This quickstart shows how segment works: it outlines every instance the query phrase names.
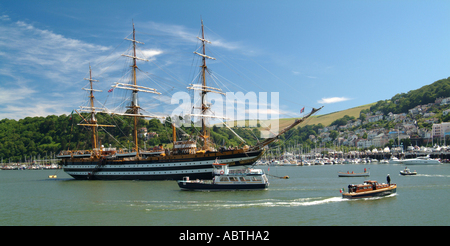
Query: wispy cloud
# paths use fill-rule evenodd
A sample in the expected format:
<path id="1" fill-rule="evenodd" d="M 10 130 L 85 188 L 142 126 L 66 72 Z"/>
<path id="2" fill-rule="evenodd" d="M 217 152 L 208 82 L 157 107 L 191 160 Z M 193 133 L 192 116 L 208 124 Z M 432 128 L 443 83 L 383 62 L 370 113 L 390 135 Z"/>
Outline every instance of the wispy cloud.
<path id="1" fill-rule="evenodd" d="M 199 32 L 200 24 L 198 29 L 191 29 L 187 27 L 181 25 L 177 25 L 161 23 L 152 22 L 148 22 L 142 27 L 147 30 L 153 35 L 168 35 L 174 38 L 170 42 L 176 43 L 177 42 L 181 42 L 196 43 L 200 41 L 196 38 L 201 36 Z M 211 42 L 211 47 L 218 47 L 223 48 L 229 50 L 235 50 L 244 49 L 241 43 L 237 41 L 228 41 L 218 35 L 212 31 L 206 30 L 208 35 L 207 40 Z"/>
<path id="2" fill-rule="evenodd" d="M 23 71 L 44 78 L 50 79 L 50 81 L 63 83 L 67 81 L 67 76 L 85 70 L 91 58 L 111 49 L 110 47 L 92 44 L 66 37 L 48 30 L 37 28 L 23 21 L 11 22 L 7 18 L 3 17 L 0 27 L 0 32 L 9 35 L 0 35 L 0 50 L 6 51 L 0 54 L 4 59 L 8 61 L 9 68 L 18 67 Z"/>
<path id="3" fill-rule="evenodd" d="M 48 95 L 64 94 L 66 98 L 71 94 L 67 92 L 68 87 L 79 90 L 80 85 L 73 82 L 82 80 L 82 76 L 87 72 L 88 64 L 97 57 L 112 49 L 110 47 L 88 43 L 83 41 L 63 36 L 52 31 L 36 27 L 24 21 L 12 21 L 10 17 L 3 14 L 0 18 L 0 33 L 5 34 L 0 36 L 0 75 L 2 82 L 0 97 L 0 107 L 4 109 L 0 114 L 0 118 L 11 118 L 18 119 L 30 116 L 44 116 L 48 114 L 65 113 L 68 109 L 62 109 L 62 103 L 53 103 Z"/>
<path id="4" fill-rule="evenodd" d="M 11 20 L 10 19 L 8 15 L 1 15 L 0 18 L 0 20 L 7 21 Z"/>
<path id="5" fill-rule="evenodd" d="M 24 20 L 13 20 L 7 15 L 0 15 L 0 33 L 8 35 L 0 35 L 0 70 L 1 88 L 0 108 L 5 109 L 0 112 L 0 119 L 5 117 L 18 119 L 30 116 L 44 116 L 45 114 L 68 113 L 74 108 L 78 107 L 83 95 L 82 88 L 87 82 L 82 79 L 88 77 L 88 66 L 92 65 L 94 79 L 100 80 L 99 89 L 103 90 L 112 84 L 123 79 L 124 62 L 118 61 L 122 54 L 127 52 L 123 49 L 118 49 L 111 46 L 95 44 L 78 39 L 72 38 Z M 151 22 L 139 25 L 137 40 L 145 42 L 147 45 L 139 45 L 138 56 L 151 60 L 150 64 L 156 61 L 159 68 L 165 68 L 170 66 L 169 71 L 179 71 L 173 67 L 182 68 L 193 59 L 185 59 L 188 55 L 192 55 L 193 44 L 198 44 L 200 25 L 194 29 L 185 26 Z M 211 47 L 220 54 L 220 50 L 237 51 L 246 49 L 239 41 L 235 42 L 224 39 L 212 31 L 207 29 L 208 39 L 212 42 Z M 166 80 L 172 80 L 179 75 L 170 73 Z M 110 100 L 115 95 L 106 93 L 105 97 L 111 95 Z M 137 76 L 148 77 L 151 73 L 146 74 Z M 124 64 L 128 68 L 130 64 Z"/>
<path id="6" fill-rule="evenodd" d="M 330 98 L 322 98 L 322 99 L 318 101 L 318 103 L 323 104 L 329 104 L 341 102 L 351 100 L 350 98 L 342 97 L 332 97 Z"/>

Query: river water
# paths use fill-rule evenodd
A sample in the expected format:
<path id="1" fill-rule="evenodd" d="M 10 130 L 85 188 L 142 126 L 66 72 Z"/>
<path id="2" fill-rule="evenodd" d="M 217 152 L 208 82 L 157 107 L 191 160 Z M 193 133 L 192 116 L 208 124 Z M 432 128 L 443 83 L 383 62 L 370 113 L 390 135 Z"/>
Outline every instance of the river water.
<path id="1" fill-rule="evenodd" d="M 254 191 L 235 191 L 203 192 L 181 191 L 175 181 L 79 181 L 73 179 L 61 170 L 24 170 L 0 171 L 0 226 L 45 225 L 63 226 L 68 225 L 107 225 L 198 226 L 358 226 L 370 225 L 423 226 L 450 225 L 450 165 L 446 164 L 431 166 L 410 166 L 409 168 L 418 172 L 418 176 L 400 176 L 399 172 L 405 166 L 388 164 L 347 164 L 330 166 L 276 167 L 261 166 L 269 175 L 270 186 L 268 190 Z M 390 174 L 392 182 L 398 184 L 397 193 L 388 197 L 357 200 L 342 199 L 339 190 L 347 187 L 351 183 L 361 183 L 365 179 L 375 180 L 386 183 L 386 174 Z M 347 171 L 362 172 L 365 167 L 371 173 L 370 178 L 338 178 L 338 171 Z M 272 176 L 284 176 L 289 175 L 290 179 L 280 179 Z M 57 173 L 57 179 L 49 179 L 48 176 Z"/>

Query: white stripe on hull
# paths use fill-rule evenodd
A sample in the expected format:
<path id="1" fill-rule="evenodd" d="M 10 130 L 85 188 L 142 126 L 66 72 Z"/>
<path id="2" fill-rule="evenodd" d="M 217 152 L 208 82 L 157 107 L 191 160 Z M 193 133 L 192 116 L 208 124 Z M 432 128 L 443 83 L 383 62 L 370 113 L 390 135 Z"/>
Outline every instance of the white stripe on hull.
<path id="1" fill-rule="evenodd" d="M 181 162 L 166 163 L 148 164 L 142 164 L 104 165 L 101 166 L 101 170 L 95 172 L 95 176 L 109 176 L 113 175 L 122 176 L 128 175 L 129 176 L 142 176 L 155 175 L 162 176 L 198 174 L 203 173 L 212 173 L 212 168 L 189 169 L 175 170 L 171 169 L 169 170 L 147 171 L 133 171 L 132 169 L 144 168 L 179 167 L 192 167 L 204 165 L 211 165 L 215 162 L 212 160 L 207 160 L 209 161 Z M 72 169 L 64 172 L 70 175 L 81 176 L 91 175 L 92 171 L 74 171 L 73 169 L 93 169 L 93 164 L 88 165 L 65 165 L 64 168 Z M 251 157 L 247 157 L 227 159 L 223 159 L 219 162 L 224 163 L 228 163 L 249 160 L 256 158 L 253 156 Z M 112 168 L 115 169 L 125 169 L 122 171 L 107 171 Z"/>
<path id="2" fill-rule="evenodd" d="M 95 172 L 95 176 L 101 176 L 120 175 L 138 175 L 136 176 L 143 175 L 167 175 L 182 174 L 184 175 L 202 173 L 212 173 L 212 168 L 210 169 L 205 169 L 183 170 L 161 171 L 131 171 L 119 172 L 101 171 Z M 72 175 L 90 175 L 88 174 L 92 172 L 80 172 L 68 171 L 67 174 Z"/>

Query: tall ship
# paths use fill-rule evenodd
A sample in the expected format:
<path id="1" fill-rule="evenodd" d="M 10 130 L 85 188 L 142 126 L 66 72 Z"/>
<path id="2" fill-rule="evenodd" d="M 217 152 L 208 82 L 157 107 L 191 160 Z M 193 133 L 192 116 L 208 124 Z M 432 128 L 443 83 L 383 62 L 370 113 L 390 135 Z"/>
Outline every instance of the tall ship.
<path id="1" fill-rule="evenodd" d="M 197 37 L 201 42 L 202 53 L 193 52 L 201 57 L 202 61 L 201 70 L 201 84 L 196 84 L 187 88 L 199 92 L 201 96 L 200 114 L 195 116 L 201 118 L 201 130 L 198 137 L 187 140 L 177 140 L 175 124 L 172 124 L 173 136 L 173 148 L 164 148 L 160 146 L 149 149 L 138 147 L 138 124 L 140 118 L 159 118 L 156 116 L 142 113 L 143 109 L 139 106 L 138 93 L 161 94 L 155 89 L 143 86 L 138 84 L 136 73 L 138 69 L 137 60 L 145 60 L 136 56 L 136 43 L 144 44 L 136 40 L 136 33 L 133 25 L 132 39 L 125 39 L 132 42 L 132 55 L 122 55 L 132 60 L 131 71 L 132 76 L 131 83 L 115 83 L 112 87 L 116 89 L 131 90 L 131 103 L 125 113 L 110 113 L 133 118 L 133 146 L 126 151 L 111 147 L 103 147 L 98 141 L 98 127 L 116 127 L 113 125 L 103 125 L 98 123 L 96 119 L 96 113 L 103 112 L 101 108 L 95 107 L 94 92 L 100 92 L 94 88 L 92 76 L 89 76 L 90 88 L 84 88 L 89 94 L 90 106 L 82 107 L 81 110 L 89 113 L 90 117 L 85 117 L 77 111 L 83 120 L 79 125 L 92 128 L 92 149 L 86 150 L 64 150 L 59 153 L 60 164 L 65 172 L 74 178 L 80 180 L 180 180 L 187 175 L 192 179 L 212 179 L 213 163 L 227 164 L 230 168 L 241 166 L 249 166 L 254 164 L 263 154 L 267 145 L 278 140 L 279 136 L 301 123 L 322 108 L 313 109 L 307 114 L 282 130 L 277 134 L 252 146 L 246 145 L 233 148 L 215 148 L 210 137 L 210 131 L 205 121 L 211 115 L 207 113 L 210 109 L 206 101 L 206 93 L 216 93 L 223 94 L 220 89 L 207 85 L 206 77 L 207 69 L 206 60 L 215 58 L 206 55 L 206 44 L 211 42 L 205 39 L 203 21 L 201 25 L 201 37 Z"/>

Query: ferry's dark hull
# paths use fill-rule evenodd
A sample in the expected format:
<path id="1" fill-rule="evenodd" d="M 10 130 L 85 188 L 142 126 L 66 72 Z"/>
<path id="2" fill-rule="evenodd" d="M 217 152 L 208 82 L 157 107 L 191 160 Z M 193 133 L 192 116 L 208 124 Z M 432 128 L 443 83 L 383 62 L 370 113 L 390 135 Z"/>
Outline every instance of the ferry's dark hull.
<path id="1" fill-rule="evenodd" d="M 67 158 L 62 160 L 62 164 L 64 171 L 74 178 L 81 180 L 180 180 L 187 175 L 193 179 L 212 179 L 212 165 L 217 158 L 222 163 L 228 163 L 230 167 L 239 166 L 247 166 L 251 165 L 259 159 L 263 153 L 262 149 L 257 151 L 244 152 L 231 151 L 227 153 L 214 152 L 206 154 L 202 156 L 183 156 L 179 158 L 154 158 L 146 160 L 132 161 L 133 160 L 118 159 L 90 161 L 86 158 Z"/>
<path id="2" fill-rule="evenodd" d="M 235 190 L 260 190 L 268 188 L 268 184 L 211 184 L 190 182 L 178 181 L 178 183 L 179 187 L 183 190 L 200 191 L 214 191 Z"/>

